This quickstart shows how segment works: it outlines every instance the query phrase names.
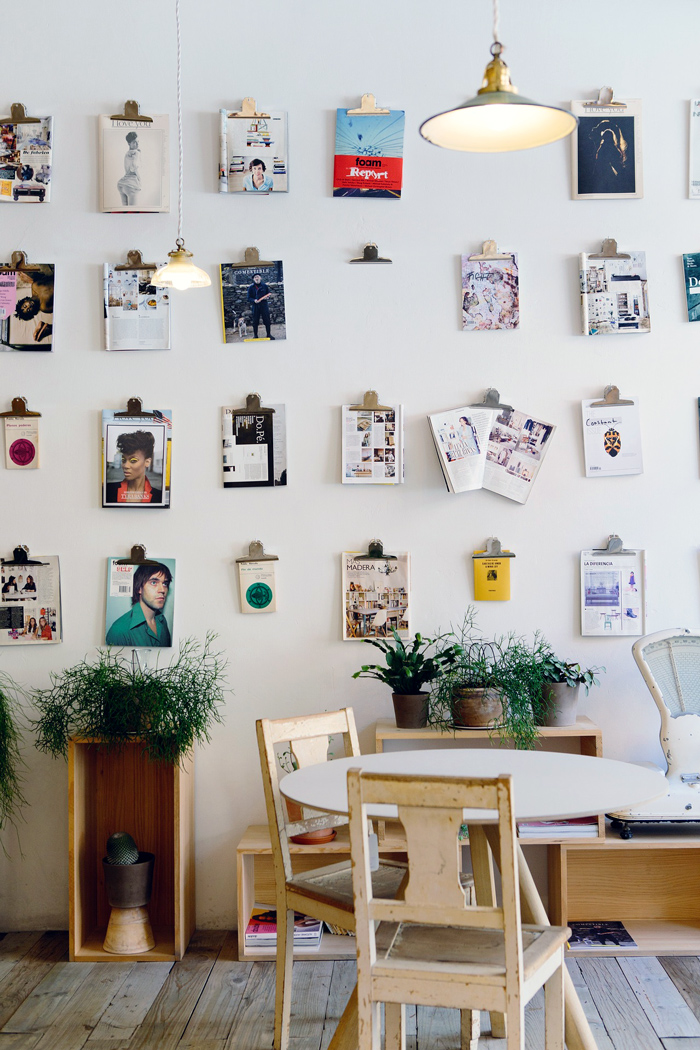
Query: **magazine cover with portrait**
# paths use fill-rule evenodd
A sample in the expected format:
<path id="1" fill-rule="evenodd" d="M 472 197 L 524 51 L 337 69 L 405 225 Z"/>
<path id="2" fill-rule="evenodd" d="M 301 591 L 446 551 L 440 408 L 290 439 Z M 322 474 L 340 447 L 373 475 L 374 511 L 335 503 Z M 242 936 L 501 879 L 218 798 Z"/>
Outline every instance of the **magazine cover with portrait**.
<path id="1" fill-rule="evenodd" d="M 0 563 L 0 645 L 7 646 L 40 643 L 57 643 L 62 641 L 62 624 L 59 561 L 58 556 L 38 556 L 19 562 L 3 559 Z"/>
<path id="2" fill-rule="evenodd" d="M 100 166 L 101 176 L 101 211 L 106 212 L 166 212 L 170 211 L 169 190 L 169 140 L 167 115 L 155 115 L 150 122 L 111 118 L 102 114 L 99 119 Z"/>
<path id="3" fill-rule="evenodd" d="M 242 264 L 221 264 L 220 269 L 224 342 L 229 343 L 286 339 L 286 327 L 283 265 L 281 261 L 273 261 L 250 266 Z"/>
<path id="4" fill-rule="evenodd" d="M 170 479 L 172 424 L 172 410 L 153 410 L 138 415 L 105 409 L 102 414 L 102 444 L 103 452 L 102 507 L 168 507 L 170 503 Z"/>
<path id="5" fill-rule="evenodd" d="M 254 112 L 245 114 L 220 110 L 220 144 L 219 191 L 226 193 L 268 194 L 272 192 L 284 192 L 288 191 L 287 115 L 285 111 Z"/>
<path id="6" fill-rule="evenodd" d="M 0 268 L 0 351 L 51 351 L 53 347 L 54 277 L 54 264 L 24 264 L 20 270 L 7 267 Z"/>
<path id="7" fill-rule="evenodd" d="M 139 564 L 116 557 L 109 557 L 108 564 L 105 641 L 107 645 L 135 647 L 172 647 L 175 574 L 175 558 L 149 559 Z"/>

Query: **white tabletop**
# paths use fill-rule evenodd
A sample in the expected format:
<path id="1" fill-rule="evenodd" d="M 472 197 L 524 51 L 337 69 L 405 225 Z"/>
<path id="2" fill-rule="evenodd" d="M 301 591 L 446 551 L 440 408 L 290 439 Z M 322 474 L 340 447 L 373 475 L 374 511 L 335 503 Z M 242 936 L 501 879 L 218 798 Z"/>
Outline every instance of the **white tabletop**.
<path id="1" fill-rule="evenodd" d="M 348 812 L 346 783 L 347 769 L 354 768 L 379 772 L 421 775 L 470 776 L 495 776 L 505 773 L 513 773 L 515 812 L 517 820 L 540 820 L 584 816 L 616 811 L 657 798 L 666 793 L 667 781 L 657 772 L 634 764 L 594 757 L 548 752 L 462 748 L 390 752 L 339 759 L 307 767 L 288 774 L 280 781 L 280 790 L 284 796 L 304 806 L 340 814 Z M 376 806 L 371 810 L 374 817 L 396 817 L 396 808 L 389 806 Z M 483 821 L 483 811 L 465 811 L 465 820 Z"/>

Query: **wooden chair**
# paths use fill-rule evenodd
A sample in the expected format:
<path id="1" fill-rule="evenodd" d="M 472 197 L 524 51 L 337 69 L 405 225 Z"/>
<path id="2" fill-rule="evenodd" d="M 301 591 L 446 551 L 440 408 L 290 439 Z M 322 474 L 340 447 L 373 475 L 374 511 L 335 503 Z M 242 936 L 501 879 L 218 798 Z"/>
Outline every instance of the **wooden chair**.
<path id="1" fill-rule="evenodd" d="M 348 817 L 319 813 L 295 823 L 289 823 L 285 802 L 279 791 L 279 766 L 275 746 L 284 743 L 288 746 L 298 768 L 326 761 L 330 735 L 342 734 L 346 756 L 360 755 L 359 742 L 352 708 L 297 718 L 276 720 L 260 719 L 256 724 L 272 848 L 276 890 L 277 924 L 277 959 L 274 1050 L 288 1050 L 292 981 L 294 909 L 353 931 L 355 926 L 353 903 L 351 863 L 347 861 L 297 874 L 293 873 L 288 839 L 292 835 L 348 823 Z M 383 860 L 371 876 L 374 895 L 379 897 L 396 895 L 406 872 L 405 864 Z M 247 916 L 239 916 L 239 922 L 247 922 Z"/>
<path id="2" fill-rule="evenodd" d="M 546 1050 L 564 1050 L 563 954 L 569 928 L 521 924 L 511 777 L 469 779 L 363 773 L 353 768 L 347 773 L 358 958 L 359 1050 L 380 1050 L 379 1003 L 409 1003 L 452 1008 L 503 1012 L 507 1019 L 507 1050 L 525 1050 L 524 1007 L 542 985 L 545 990 Z M 497 810 L 498 827 L 488 832 L 495 853 L 500 855 L 502 907 L 471 906 L 460 883 L 457 837 L 464 809 Z M 378 900 L 371 887 L 367 833 L 367 806 L 396 803 L 407 839 L 409 876 L 401 898 Z M 398 924 L 389 950 L 377 951 L 375 922 Z"/>

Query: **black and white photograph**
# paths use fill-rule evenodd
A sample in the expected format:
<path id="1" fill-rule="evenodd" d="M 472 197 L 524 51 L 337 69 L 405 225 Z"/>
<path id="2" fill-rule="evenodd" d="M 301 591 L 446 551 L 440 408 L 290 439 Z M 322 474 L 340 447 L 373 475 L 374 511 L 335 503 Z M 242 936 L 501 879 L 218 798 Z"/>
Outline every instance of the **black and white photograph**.
<path id="1" fill-rule="evenodd" d="M 251 266 L 244 264 L 220 264 L 224 337 L 225 343 L 286 340 L 286 327 L 283 265 L 280 260 Z"/>
<path id="2" fill-rule="evenodd" d="M 572 148 L 572 198 L 576 200 L 591 199 L 630 199 L 643 197 L 641 129 L 641 102 L 635 98 L 610 105 L 588 105 L 581 100 L 571 102 L 571 110 L 579 119 L 578 127 L 571 136 Z"/>
<path id="3" fill-rule="evenodd" d="M 103 448 L 103 507 L 141 506 L 146 507 L 168 507 L 170 502 L 170 452 L 172 432 L 172 412 L 168 410 L 156 410 L 139 416 L 127 415 L 106 409 L 102 414 Z"/>
<path id="4" fill-rule="evenodd" d="M 101 211 L 106 212 L 166 212 L 170 211 L 169 192 L 169 156 L 168 115 L 153 116 L 152 122 L 146 122 L 112 118 L 101 114 L 99 135 L 101 182 Z"/>

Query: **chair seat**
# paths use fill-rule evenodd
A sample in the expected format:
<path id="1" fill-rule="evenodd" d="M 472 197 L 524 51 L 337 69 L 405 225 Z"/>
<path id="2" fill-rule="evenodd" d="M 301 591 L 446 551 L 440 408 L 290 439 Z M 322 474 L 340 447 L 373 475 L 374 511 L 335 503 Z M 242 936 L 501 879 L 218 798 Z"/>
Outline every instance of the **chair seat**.
<path id="1" fill-rule="evenodd" d="M 373 977 L 389 976 L 392 970 L 410 971 L 417 962 L 416 970 L 425 975 L 427 966 L 433 965 L 446 979 L 457 974 L 473 975 L 505 976 L 505 943 L 503 930 L 438 926 L 434 925 L 399 923 L 393 941 L 384 955 L 373 967 Z M 541 965 L 543 960 L 562 947 L 570 934 L 568 927 L 522 924 L 523 976 L 524 981 Z"/>
<path id="2" fill-rule="evenodd" d="M 288 889 L 295 890 L 323 903 L 331 903 L 353 913 L 352 863 L 348 860 L 340 863 L 306 871 L 297 875 L 287 882 Z M 395 898 L 407 871 L 407 864 L 398 861 L 380 860 L 379 868 L 371 873 L 373 894 L 380 898 Z M 473 876 L 468 873 L 462 873 L 459 878 L 464 889 L 473 887 L 474 883 Z"/>

